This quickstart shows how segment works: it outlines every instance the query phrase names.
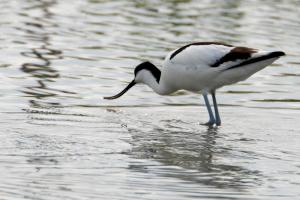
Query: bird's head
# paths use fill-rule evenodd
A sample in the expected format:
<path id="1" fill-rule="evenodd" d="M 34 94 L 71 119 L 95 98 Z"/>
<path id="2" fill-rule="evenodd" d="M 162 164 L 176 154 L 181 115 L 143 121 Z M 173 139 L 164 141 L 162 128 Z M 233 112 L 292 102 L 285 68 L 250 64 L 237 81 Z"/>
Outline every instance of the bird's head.
<path id="1" fill-rule="evenodd" d="M 150 76 L 149 75 L 154 77 L 158 83 L 160 79 L 161 72 L 156 66 L 151 63 L 147 61 L 140 64 L 135 68 L 134 73 L 135 76 L 133 80 L 129 83 L 125 89 L 124 89 L 119 93 L 113 96 L 109 97 L 104 97 L 104 99 L 108 99 L 110 100 L 115 99 L 120 97 L 124 94 L 131 88 L 138 83 L 144 83 L 146 78 Z"/>

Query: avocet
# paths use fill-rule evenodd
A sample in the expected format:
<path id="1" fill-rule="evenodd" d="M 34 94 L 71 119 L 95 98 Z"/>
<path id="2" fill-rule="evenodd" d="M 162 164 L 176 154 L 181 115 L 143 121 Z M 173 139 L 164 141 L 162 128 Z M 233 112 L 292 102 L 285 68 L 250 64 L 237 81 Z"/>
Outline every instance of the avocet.
<path id="1" fill-rule="evenodd" d="M 209 120 L 206 125 L 211 126 L 215 124 L 221 126 L 221 120 L 216 99 L 216 90 L 220 87 L 242 81 L 271 64 L 286 53 L 279 51 L 262 51 L 257 49 L 239 46 L 234 46 L 223 43 L 215 42 L 198 42 L 186 45 L 171 52 L 166 57 L 161 70 L 150 62 L 144 62 L 135 67 L 134 73 L 135 77 L 126 88 L 116 95 L 109 97 L 104 97 L 104 99 L 115 99 L 120 97 L 136 84 L 141 83 L 145 84 L 152 88 L 157 93 L 161 95 L 167 95 L 179 90 L 185 90 L 203 94 L 209 116 Z M 208 97 L 211 94 L 214 107 L 214 114 L 211 108 Z"/>

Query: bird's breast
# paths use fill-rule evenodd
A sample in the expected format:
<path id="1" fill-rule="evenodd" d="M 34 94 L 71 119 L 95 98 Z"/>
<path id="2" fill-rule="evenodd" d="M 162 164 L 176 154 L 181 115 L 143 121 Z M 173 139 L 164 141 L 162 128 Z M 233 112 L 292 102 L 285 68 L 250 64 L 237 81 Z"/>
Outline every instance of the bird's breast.
<path id="1" fill-rule="evenodd" d="M 212 81 L 217 74 L 217 69 L 209 67 L 209 66 L 201 64 L 192 64 L 186 65 L 180 64 L 182 65 L 167 64 L 163 69 L 161 80 L 164 84 L 171 87 L 176 88 L 176 90 L 184 89 L 185 90 L 193 91 L 193 92 L 202 90 L 209 87 Z"/>

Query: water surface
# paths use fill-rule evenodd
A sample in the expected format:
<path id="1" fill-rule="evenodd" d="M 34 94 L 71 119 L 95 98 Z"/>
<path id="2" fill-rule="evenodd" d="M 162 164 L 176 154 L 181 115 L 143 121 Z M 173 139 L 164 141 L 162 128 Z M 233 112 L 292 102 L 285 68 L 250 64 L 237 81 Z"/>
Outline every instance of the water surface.
<path id="1" fill-rule="evenodd" d="M 126 1 L 84 0 L 75 1 L 49 0 L 2 0 L 0 4 L 1 55 L 0 64 L 0 122 L 1 126 L 0 139 L 0 195 L 2 200 L 30 199 L 181 199 L 300 199 L 299 187 L 300 183 L 300 128 L 299 124 L 300 112 L 300 71 L 300 40 L 299 1 L 216 1 L 212 0 L 198 1 L 185 0 L 159 1 Z M 171 96 L 161 97 L 144 86 L 136 86 L 122 98 L 114 101 L 106 101 L 101 97 L 115 94 L 133 79 L 133 67 L 145 60 L 149 60 L 159 66 L 168 52 L 185 44 L 196 41 L 218 41 L 270 50 L 283 50 L 288 54 L 246 81 L 219 89 L 218 96 L 223 123 L 221 128 L 208 128 L 198 124 L 207 120 L 207 114 L 201 96 L 182 91 Z"/>

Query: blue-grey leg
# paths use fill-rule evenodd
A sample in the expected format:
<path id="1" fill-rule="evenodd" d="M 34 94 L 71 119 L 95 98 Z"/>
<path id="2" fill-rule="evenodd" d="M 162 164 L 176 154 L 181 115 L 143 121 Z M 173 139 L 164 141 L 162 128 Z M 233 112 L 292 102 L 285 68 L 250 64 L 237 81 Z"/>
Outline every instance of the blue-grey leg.
<path id="1" fill-rule="evenodd" d="M 214 107 L 215 112 L 216 122 L 215 122 L 217 126 L 220 126 L 221 124 L 221 119 L 219 114 L 218 107 L 216 99 L 215 92 L 212 92 L 212 96 Z"/>
<path id="2" fill-rule="evenodd" d="M 205 101 L 205 105 L 206 105 L 209 116 L 209 120 L 206 124 L 205 122 L 205 125 L 211 126 L 215 123 L 215 119 L 211 108 L 207 94 L 203 94 L 204 99 Z"/>

